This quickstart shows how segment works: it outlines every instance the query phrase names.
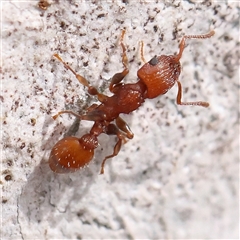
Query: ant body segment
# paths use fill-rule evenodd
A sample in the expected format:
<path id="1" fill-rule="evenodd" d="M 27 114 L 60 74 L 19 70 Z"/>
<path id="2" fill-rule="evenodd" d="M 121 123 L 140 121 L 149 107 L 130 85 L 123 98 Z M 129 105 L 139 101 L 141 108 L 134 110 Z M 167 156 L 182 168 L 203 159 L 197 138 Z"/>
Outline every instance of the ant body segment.
<path id="1" fill-rule="evenodd" d="M 123 41 L 125 30 L 121 31 L 120 44 L 123 52 L 122 57 L 123 71 L 114 75 L 111 80 L 109 88 L 113 95 L 109 96 L 99 93 L 97 89 L 89 84 L 87 80 L 82 76 L 76 73 L 68 64 L 64 62 L 58 54 L 53 54 L 65 67 L 73 73 L 79 82 L 87 88 L 89 95 L 96 95 L 101 104 L 92 104 L 87 110 L 86 114 L 81 115 L 67 110 L 58 112 L 53 118 L 54 120 L 60 115 L 64 113 L 72 114 L 81 120 L 93 121 L 94 123 L 89 133 L 86 134 L 79 138 L 75 137 L 66 137 L 57 142 L 52 149 L 49 158 L 49 165 L 52 170 L 57 173 L 64 173 L 73 172 L 87 165 L 92 159 L 94 155 L 94 151 L 98 146 L 98 136 L 103 133 L 116 136 L 117 140 L 112 154 L 104 158 L 101 165 L 100 175 L 104 173 L 104 165 L 107 159 L 117 156 L 122 146 L 128 139 L 132 139 L 134 135 L 131 131 L 129 127 L 119 115 L 122 113 L 129 114 L 141 106 L 147 98 L 151 99 L 166 93 L 176 82 L 178 85 L 178 91 L 176 101 L 178 105 L 196 105 L 204 107 L 210 106 L 207 102 L 182 102 L 182 86 L 178 79 L 181 71 L 180 60 L 185 47 L 185 43 L 186 39 L 204 39 L 209 38 L 214 35 L 214 30 L 204 35 L 189 35 L 183 36 L 179 46 L 179 52 L 175 55 L 167 55 L 155 56 L 148 62 L 145 61 L 143 55 L 143 42 L 141 45 L 141 58 L 145 63 L 137 72 L 138 79 L 137 83 L 125 84 L 122 81 L 128 73 L 128 59 L 126 53 L 126 48 Z"/>

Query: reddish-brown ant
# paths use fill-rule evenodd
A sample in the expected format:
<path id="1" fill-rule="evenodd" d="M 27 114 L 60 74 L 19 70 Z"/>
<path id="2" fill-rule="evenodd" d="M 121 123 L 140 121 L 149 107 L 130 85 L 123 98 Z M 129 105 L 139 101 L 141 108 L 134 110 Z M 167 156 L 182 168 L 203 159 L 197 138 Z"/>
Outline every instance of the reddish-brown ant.
<path id="1" fill-rule="evenodd" d="M 66 63 L 62 60 L 58 54 L 53 54 L 57 59 L 63 63 L 65 67 L 73 73 L 80 83 L 87 87 L 89 95 L 96 95 L 98 99 L 101 103 L 99 105 L 95 104 L 91 105 L 87 110 L 86 114 L 80 115 L 68 110 L 60 112 L 53 117 L 54 120 L 60 115 L 64 113 L 72 114 L 81 120 L 93 121 L 94 123 L 89 133 L 86 134 L 79 138 L 75 137 L 66 137 L 56 143 L 50 154 L 49 163 L 51 170 L 57 173 L 62 173 L 73 172 L 87 165 L 92 159 L 94 155 L 94 151 L 98 146 L 98 136 L 103 133 L 110 135 L 116 135 L 118 140 L 111 155 L 105 157 L 101 165 L 101 169 L 100 173 L 104 174 L 104 165 L 107 159 L 114 157 L 119 153 L 122 143 L 126 143 L 126 139 L 132 139 L 134 136 L 129 127 L 119 115 L 120 113 L 128 114 L 139 108 L 146 98 L 153 98 L 166 93 L 177 81 L 178 87 L 178 91 L 176 100 L 178 105 L 196 105 L 204 107 L 209 107 L 208 103 L 199 101 L 197 102 L 182 102 L 182 86 L 178 79 L 181 71 L 181 66 L 179 61 L 182 55 L 185 45 L 185 40 L 190 38 L 201 39 L 209 38 L 214 35 L 214 30 L 205 35 L 189 35 L 183 36 L 179 46 L 179 52 L 175 55 L 168 55 L 154 56 L 150 61 L 146 63 L 143 56 L 143 42 L 141 45 L 141 58 L 145 63 L 137 72 L 138 78 L 138 82 L 130 84 L 124 84 L 122 81 L 128 73 L 128 59 L 126 53 L 126 49 L 123 41 L 125 30 L 121 31 L 120 44 L 122 48 L 122 62 L 124 67 L 123 71 L 114 75 L 111 80 L 109 90 L 114 94 L 110 97 L 98 92 L 96 88 L 90 85 L 86 79 L 77 73 Z"/>

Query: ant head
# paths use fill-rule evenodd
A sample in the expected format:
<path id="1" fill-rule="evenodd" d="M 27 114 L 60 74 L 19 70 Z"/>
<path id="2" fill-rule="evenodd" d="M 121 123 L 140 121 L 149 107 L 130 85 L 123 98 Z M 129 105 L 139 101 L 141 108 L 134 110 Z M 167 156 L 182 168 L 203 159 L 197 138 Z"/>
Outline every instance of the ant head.
<path id="1" fill-rule="evenodd" d="M 92 159 L 94 154 L 94 149 L 88 149 L 82 144 L 78 138 L 74 137 L 65 137 L 56 143 L 54 147 L 52 149 L 49 160 L 49 165 L 53 172 L 59 173 L 63 173 L 74 172 L 88 164 Z"/>
<path id="2" fill-rule="evenodd" d="M 142 81 L 147 87 L 147 95 L 146 93 L 147 98 L 154 98 L 167 92 L 174 84 L 177 81 L 181 71 L 181 68 L 179 60 L 174 56 L 170 56 L 162 55 L 160 56 L 154 56 L 150 61 L 145 64 L 138 70 L 137 74 L 141 82 Z"/>

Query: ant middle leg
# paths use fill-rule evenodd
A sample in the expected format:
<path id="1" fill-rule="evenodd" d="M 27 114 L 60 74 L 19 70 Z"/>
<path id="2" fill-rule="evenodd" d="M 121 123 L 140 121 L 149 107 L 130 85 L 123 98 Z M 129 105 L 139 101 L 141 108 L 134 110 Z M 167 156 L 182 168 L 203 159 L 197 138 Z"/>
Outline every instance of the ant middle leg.
<path id="1" fill-rule="evenodd" d="M 81 115 L 78 114 L 72 111 L 68 110 L 63 110 L 65 111 L 61 111 L 56 114 L 57 115 L 52 116 L 52 117 L 55 121 L 57 117 L 65 113 L 67 113 L 73 115 L 81 120 Z"/>
<path id="2" fill-rule="evenodd" d="M 124 67 L 124 70 L 122 72 L 118 73 L 115 74 L 112 78 L 109 88 L 110 91 L 114 93 L 114 89 L 115 91 L 117 87 L 121 85 L 121 82 L 124 78 L 129 72 L 128 65 L 128 59 L 126 53 L 126 48 L 123 42 L 123 38 L 125 34 L 126 30 L 124 29 L 121 34 L 120 39 L 120 44 L 122 48 L 123 53 L 122 54 L 122 63 Z"/>
<path id="3" fill-rule="evenodd" d="M 135 136 L 134 135 L 127 123 L 120 117 L 117 117 L 115 121 L 118 128 L 125 133 L 127 138 L 131 139 Z"/>
<path id="4" fill-rule="evenodd" d="M 92 95 L 97 95 L 98 99 L 100 102 L 104 102 L 108 97 L 106 95 L 99 93 L 97 89 L 89 84 L 87 80 L 82 76 L 78 74 L 65 62 L 63 60 L 58 54 L 55 54 L 52 56 L 56 57 L 59 61 L 63 63 L 66 68 L 72 72 L 80 83 L 86 87 L 87 87 L 88 91 L 89 94 Z"/>
<path id="5" fill-rule="evenodd" d="M 103 111 L 99 110 L 95 110 L 91 111 L 84 115 L 80 115 L 72 111 L 68 110 L 63 110 L 65 111 L 61 111 L 57 113 L 57 114 L 52 117 L 55 121 L 57 117 L 65 113 L 73 115 L 79 119 L 81 120 L 92 121 L 102 121 L 106 119 L 106 115 Z"/>

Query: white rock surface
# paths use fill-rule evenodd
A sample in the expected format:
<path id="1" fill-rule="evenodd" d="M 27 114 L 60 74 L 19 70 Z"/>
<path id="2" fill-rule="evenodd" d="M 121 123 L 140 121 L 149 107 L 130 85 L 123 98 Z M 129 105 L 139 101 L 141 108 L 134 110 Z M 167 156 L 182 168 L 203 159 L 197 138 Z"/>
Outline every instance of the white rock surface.
<path id="1" fill-rule="evenodd" d="M 1 239 L 203 239 L 238 238 L 239 208 L 239 114 L 239 26 L 238 3 L 233 1 L 208 1 L 204 4 L 197 1 L 113 1 L 53 1 L 46 11 L 40 10 L 36 1 L 1 1 L 2 17 L 1 30 L 2 46 L 1 121 L 2 125 L 1 158 L 1 170 L 2 218 Z M 210 102 L 210 107 L 206 109 L 199 107 L 177 106 L 175 100 L 177 90 L 176 86 L 165 95 L 152 100 L 147 100 L 143 106 L 131 114 L 123 117 L 128 123 L 135 135 L 134 139 L 123 146 L 119 155 L 106 163 L 105 175 L 98 175 L 102 158 L 112 152 L 114 144 L 114 137 L 101 136 L 101 146 L 96 152 L 94 160 L 87 168 L 73 174 L 59 175 L 53 173 L 49 168 L 47 162 L 51 148 L 71 126 L 74 120 L 72 116 L 64 115 L 55 121 L 50 118 L 57 112 L 67 108 L 77 110 L 86 108 L 93 99 L 88 97 L 83 87 L 79 85 L 71 72 L 66 70 L 61 63 L 53 59 L 52 55 L 57 52 L 78 72 L 83 75 L 95 86 L 108 93 L 107 87 L 111 76 L 122 69 L 121 58 L 121 49 L 118 42 L 122 28 L 127 30 L 124 41 L 127 47 L 130 73 L 125 82 L 135 82 L 137 71 L 141 62 L 139 54 L 139 43 L 142 39 L 145 44 L 145 57 L 147 61 L 155 55 L 172 54 L 178 52 L 178 44 L 184 34 L 197 34 L 206 33 L 213 28 L 217 34 L 209 40 L 188 40 L 181 62 L 183 70 L 180 79 L 184 88 L 183 100 L 204 100 Z M 82 122 L 77 137 L 89 130 L 89 124 Z"/>

